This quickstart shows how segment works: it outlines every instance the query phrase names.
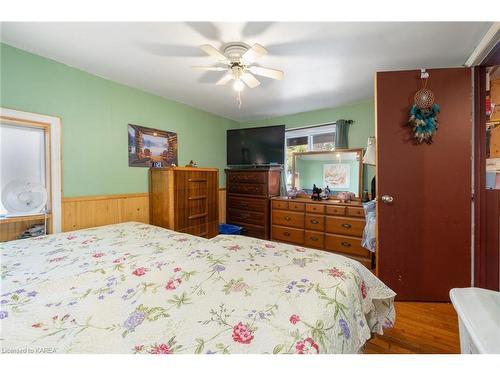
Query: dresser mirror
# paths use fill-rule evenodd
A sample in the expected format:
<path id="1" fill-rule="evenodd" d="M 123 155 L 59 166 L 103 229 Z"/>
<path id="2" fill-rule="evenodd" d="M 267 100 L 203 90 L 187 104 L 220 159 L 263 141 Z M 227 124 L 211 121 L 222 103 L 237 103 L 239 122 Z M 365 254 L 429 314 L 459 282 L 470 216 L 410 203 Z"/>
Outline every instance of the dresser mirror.
<path id="1" fill-rule="evenodd" d="M 344 149 L 342 150 L 295 153 L 293 158 L 292 179 L 292 186 L 310 195 L 314 185 L 322 189 L 328 188 L 330 191 L 330 196 L 334 197 L 341 192 L 350 192 L 354 193 L 356 198 L 361 198 L 363 182 L 362 163 L 362 157 L 363 149 Z"/>

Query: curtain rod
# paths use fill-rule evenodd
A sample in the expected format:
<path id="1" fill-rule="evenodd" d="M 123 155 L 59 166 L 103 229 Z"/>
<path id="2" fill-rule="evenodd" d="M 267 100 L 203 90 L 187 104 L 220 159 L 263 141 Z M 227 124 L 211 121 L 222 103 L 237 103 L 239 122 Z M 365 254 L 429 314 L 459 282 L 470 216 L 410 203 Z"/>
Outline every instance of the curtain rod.
<path id="1" fill-rule="evenodd" d="M 332 121 L 334 122 L 328 122 L 317 124 L 301 126 L 302 127 L 287 128 L 286 131 L 291 131 L 298 130 L 307 129 L 329 125 L 336 125 L 337 121 Z M 353 124 L 354 122 L 354 120 L 346 120 L 346 123 L 349 124 Z"/>

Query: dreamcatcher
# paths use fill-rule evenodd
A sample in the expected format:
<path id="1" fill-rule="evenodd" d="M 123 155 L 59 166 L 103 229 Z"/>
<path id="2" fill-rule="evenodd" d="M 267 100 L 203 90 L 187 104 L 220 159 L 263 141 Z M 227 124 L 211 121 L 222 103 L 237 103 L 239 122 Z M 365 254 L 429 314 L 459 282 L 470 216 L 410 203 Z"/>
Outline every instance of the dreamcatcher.
<path id="1" fill-rule="evenodd" d="M 438 128 L 438 121 L 437 116 L 440 111 L 439 105 L 434 103 L 434 95 L 432 91 L 426 88 L 429 75 L 423 68 L 421 74 L 421 89 L 416 92 L 414 96 L 414 104 L 411 109 L 408 124 L 412 129 L 415 143 L 420 144 L 425 143 L 430 144 L 432 143 L 432 139 Z"/>

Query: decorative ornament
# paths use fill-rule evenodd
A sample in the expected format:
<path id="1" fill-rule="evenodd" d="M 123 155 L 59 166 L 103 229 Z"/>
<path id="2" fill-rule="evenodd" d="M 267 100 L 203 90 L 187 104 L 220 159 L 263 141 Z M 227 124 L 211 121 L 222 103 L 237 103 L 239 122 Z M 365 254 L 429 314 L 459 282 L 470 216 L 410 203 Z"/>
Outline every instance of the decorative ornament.
<path id="1" fill-rule="evenodd" d="M 321 196 L 320 196 L 322 192 L 322 189 L 318 187 L 317 187 L 314 183 L 313 186 L 311 198 L 312 200 L 316 200 L 318 201 L 322 200 Z"/>
<path id="2" fill-rule="evenodd" d="M 423 109 L 430 108 L 434 103 L 434 95 L 431 91 L 426 88 L 423 88 L 416 92 L 414 99 L 415 104 L 418 108 Z"/>
<path id="3" fill-rule="evenodd" d="M 408 124 L 412 129 L 415 143 L 420 144 L 424 143 L 431 144 L 435 133 L 437 132 L 438 126 L 438 121 L 437 116 L 440 112 L 440 108 L 439 105 L 434 103 L 434 96 L 433 92 L 426 88 L 429 75 L 424 69 L 422 69 L 421 78 L 422 84 L 422 88 L 414 94 L 414 104 L 411 109 Z"/>

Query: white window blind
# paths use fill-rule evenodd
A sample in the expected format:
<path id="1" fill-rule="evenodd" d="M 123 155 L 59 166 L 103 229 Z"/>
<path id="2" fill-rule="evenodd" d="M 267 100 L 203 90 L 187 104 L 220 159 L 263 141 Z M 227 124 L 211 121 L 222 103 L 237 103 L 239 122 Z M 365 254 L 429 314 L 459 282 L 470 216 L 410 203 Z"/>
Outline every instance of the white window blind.
<path id="1" fill-rule="evenodd" d="M 26 126 L 22 126 L 0 123 L 0 189 L 2 194 L 7 184 L 14 180 L 23 180 L 41 184 L 47 187 L 46 175 L 45 144 L 45 136 L 44 129 Z M 5 213 L 5 209 L 0 198 L 0 210 Z"/>

